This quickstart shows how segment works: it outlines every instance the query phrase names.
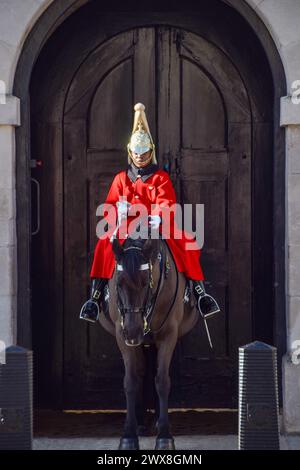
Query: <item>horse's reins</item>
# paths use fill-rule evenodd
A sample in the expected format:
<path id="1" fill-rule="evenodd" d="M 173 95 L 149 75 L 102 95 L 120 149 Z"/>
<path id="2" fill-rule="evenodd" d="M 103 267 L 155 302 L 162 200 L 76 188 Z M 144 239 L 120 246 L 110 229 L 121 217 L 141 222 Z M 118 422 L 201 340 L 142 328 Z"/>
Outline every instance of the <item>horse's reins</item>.
<path id="1" fill-rule="evenodd" d="M 176 273 L 176 285 L 175 294 L 173 298 L 172 302 L 166 315 L 164 319 L 158 329 L 154 330 L 156 331 L 151 330 L 151 324 L 153 317 L 154 308 L 156 304 L 157 298 L 162 289 L 164 282 L 162 282 L 162 279 L 166 277 L 162 275 L 164 274 L 165 276 L 165 270 L 166 262 L 165 264 L 166 259 L 165 254 L 166 246 L 160 245 L 163 246 L 162 251 L 163 255 L 162 256 L 162 264 L 163 268 L 160 271 L 160 277 L 158 282 L 158 286 L 155 293 L 154 297 L 154 301 L 151 304 L 149 313 L 147 313 L 146 318 L 148 326 L 148 330 L 144 333 L 144 335 L 150 332 L 150 330 L 153 334 L 155 334 L 159 332 L 163 327 L 165 324 L 174 305 L 177 296 L 178 288 L 178 273 L 177 269 L 175 269 Z M 148 317 L 150 317 L 150 319 L 148 322 Z"/>

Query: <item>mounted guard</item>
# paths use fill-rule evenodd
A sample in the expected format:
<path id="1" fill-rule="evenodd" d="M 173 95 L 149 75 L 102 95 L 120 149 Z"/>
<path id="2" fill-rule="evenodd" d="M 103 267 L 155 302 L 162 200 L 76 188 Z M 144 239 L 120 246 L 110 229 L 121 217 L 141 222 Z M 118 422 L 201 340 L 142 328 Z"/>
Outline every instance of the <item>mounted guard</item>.
<path id="1" fill-rule="evenodd" d="M 139 204 L 146 206 L 148 215 L 147 221 L 151 230 L 158 231 L 162 236 L 166 235 L 163 222 L 165 211 L 177 202 L 174 188 L 168 173 L 160 169 L 157 163 L 155 152 L 155 146 L 150 131 L 145 112 L 145 106 L 139 103 L 134 106 L 135 113 L 132 134 L 127 147 L 128 153 L 128 165 L 127 170 L 119 172 L 114 178 L 106 198 L 105 204 L 110 204 L 114 208 L 117 219 L 117 227 L 112 231 L 108 231 L 99 238 L 96 246 L 90 275 L 92 282 L 90 298 L 83 306 L 80 313 L 80 318 L 92 322 L 98 321 L 104 294 L 104 288 L 112 277 L 116 266 L 116 261 L 112 245 L 113 240 L 117 237 L 122 246 L 129 234 L 129 228 L 136 217 L 135 206 Z M 187 249 L 187 243 L 191 243 L 191 238 L 186 231 L 180 229 L 172 216 L 165 240 L 174 258 L 178 272 L 182 272 L 190 282 L 200 315 L 204 319 L 210 345 L 212 345 L 206 321 L 207 318 L 221 311 L 215 299 L 206 293 L 203 281 L 204 277 L 200 262 L 201 250 L 194 240 L 194 249 Z"/>

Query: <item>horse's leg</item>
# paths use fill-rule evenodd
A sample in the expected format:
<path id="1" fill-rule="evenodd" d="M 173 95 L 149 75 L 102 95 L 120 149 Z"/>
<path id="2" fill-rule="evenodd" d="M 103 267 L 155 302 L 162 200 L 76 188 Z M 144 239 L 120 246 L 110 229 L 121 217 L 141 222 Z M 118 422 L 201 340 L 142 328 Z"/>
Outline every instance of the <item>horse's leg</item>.
<path id="1" fill-rule="evenodd" d="M 136 408 L 137 428 L 137 432 L 138 436 L 144 436 L 146 432 L 146 426 L 145 421 L 146 411 L 144 403 L 144 388 L 143 384 L 139 383 L 136 401 Z"/>
<path id="2" fill-rule="evenodd" d="M 145 423 L 145 416 L 146 412 L 145 401 L 145 392 L 144 388 L 145 376 L 146 371 L 145 368 L 145 353 L 144 348 L 142 345 L 137 352 L 137 377 L 138 381 L 136 401 L 136 408 L 137 428 L 137 432 L 139 436 L 145 435 L 146 428 Z"/>
<path id="3" fill-rule="evenodd" d="M 119 450 L 134 450 L 139 449 L 139 445 L 137 433 L 136 404 L 136 399 L 138 390 L 141 354 L 140 348 L 130 347 L 125 346 L 121 351 L 123 356 L 125 369 L 124 384 L 124 389 L 126 397 L 127 407 L 127 411 L 123 434 L 123 435 L 120 441 Z"/>
<path id="4" fill-rule="evenodd" d="M 157 424 L 158 432 L 155 449 L 161 450 L 165 449 L 170 450 L 175 449 L 174 440 L 170 433 L 168 413 L 168 401 L 171 385 L 169 373 L 170 364 L 177 340 L 177 331 L 174 331 L 171 335 L 167 336 L 162 342 L 157 344 L 158 351 L 157 358 L 157 374 L 155 380 L 156 388 L 159 399 L 159 404 L 160 412 Z"/>

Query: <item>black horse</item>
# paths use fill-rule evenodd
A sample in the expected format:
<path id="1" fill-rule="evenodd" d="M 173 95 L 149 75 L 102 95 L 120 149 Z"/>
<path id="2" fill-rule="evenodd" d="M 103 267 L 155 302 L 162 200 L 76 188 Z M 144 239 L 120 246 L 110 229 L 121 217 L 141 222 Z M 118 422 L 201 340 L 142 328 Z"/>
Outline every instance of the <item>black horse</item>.
<path id="1" fill-rule="evenodd" d="M 125 368 L 124 387 L 127 404 L 127 412 L 123 435 L 120 441 L 119 449 L 139 449 L 137 428 L 136 405 L 139 392 L 141 388 L 145 372 L 143 345 L 144 336 L 150 332 L 157 350 L 157 370 L 155 380 L 155 384 L 159 400 L 159 417 L 157 423 L 158 432 L 155 449 L 175 449 L 174 440 L 170 433 L 168 415 L 168 400 L 170 389 L 170 381 L 169 370 L 172 357 L 178 338 L 190 331 L 198 320 L 199 315 L 196 308 L 183 301 L 186 284 L 186 279 L 183 273 L 178 272 L 172 256 L 165 241 L 161 239 L 127 239 L 122 246 L 116 237 L 113 242 L 113 249 L 116 261 L 116 268 L 113 276 L 109 283 L 109 314 L 112 324 L 104 315 L 100 315 L 100 322 L 105 329 L 115 335 L 117 343 L 122 355 Z"/>

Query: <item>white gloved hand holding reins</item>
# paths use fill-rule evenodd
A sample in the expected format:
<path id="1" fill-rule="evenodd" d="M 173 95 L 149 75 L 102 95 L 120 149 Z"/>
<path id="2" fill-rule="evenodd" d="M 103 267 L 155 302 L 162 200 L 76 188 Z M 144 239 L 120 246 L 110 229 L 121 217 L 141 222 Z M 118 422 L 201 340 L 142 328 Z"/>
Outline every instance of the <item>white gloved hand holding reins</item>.
<path id="1" fill-rule="evenodd" d="M 119 201 L 116 203 L 118 215 L 118 225 L 120 225 L 123 220 L 126 219 L 128 212 L 128 211 L 131 206 L 131 205 L 128 201 L 124 200 L 123 201 Z"/>
<path id="2" fill-rule="evenodd" d="M 158 229 L 161 222 L 161 217 L 158 215 L 150 215 L 149 218 L 149 225 L 155 230 L 157 230 Z"/>

